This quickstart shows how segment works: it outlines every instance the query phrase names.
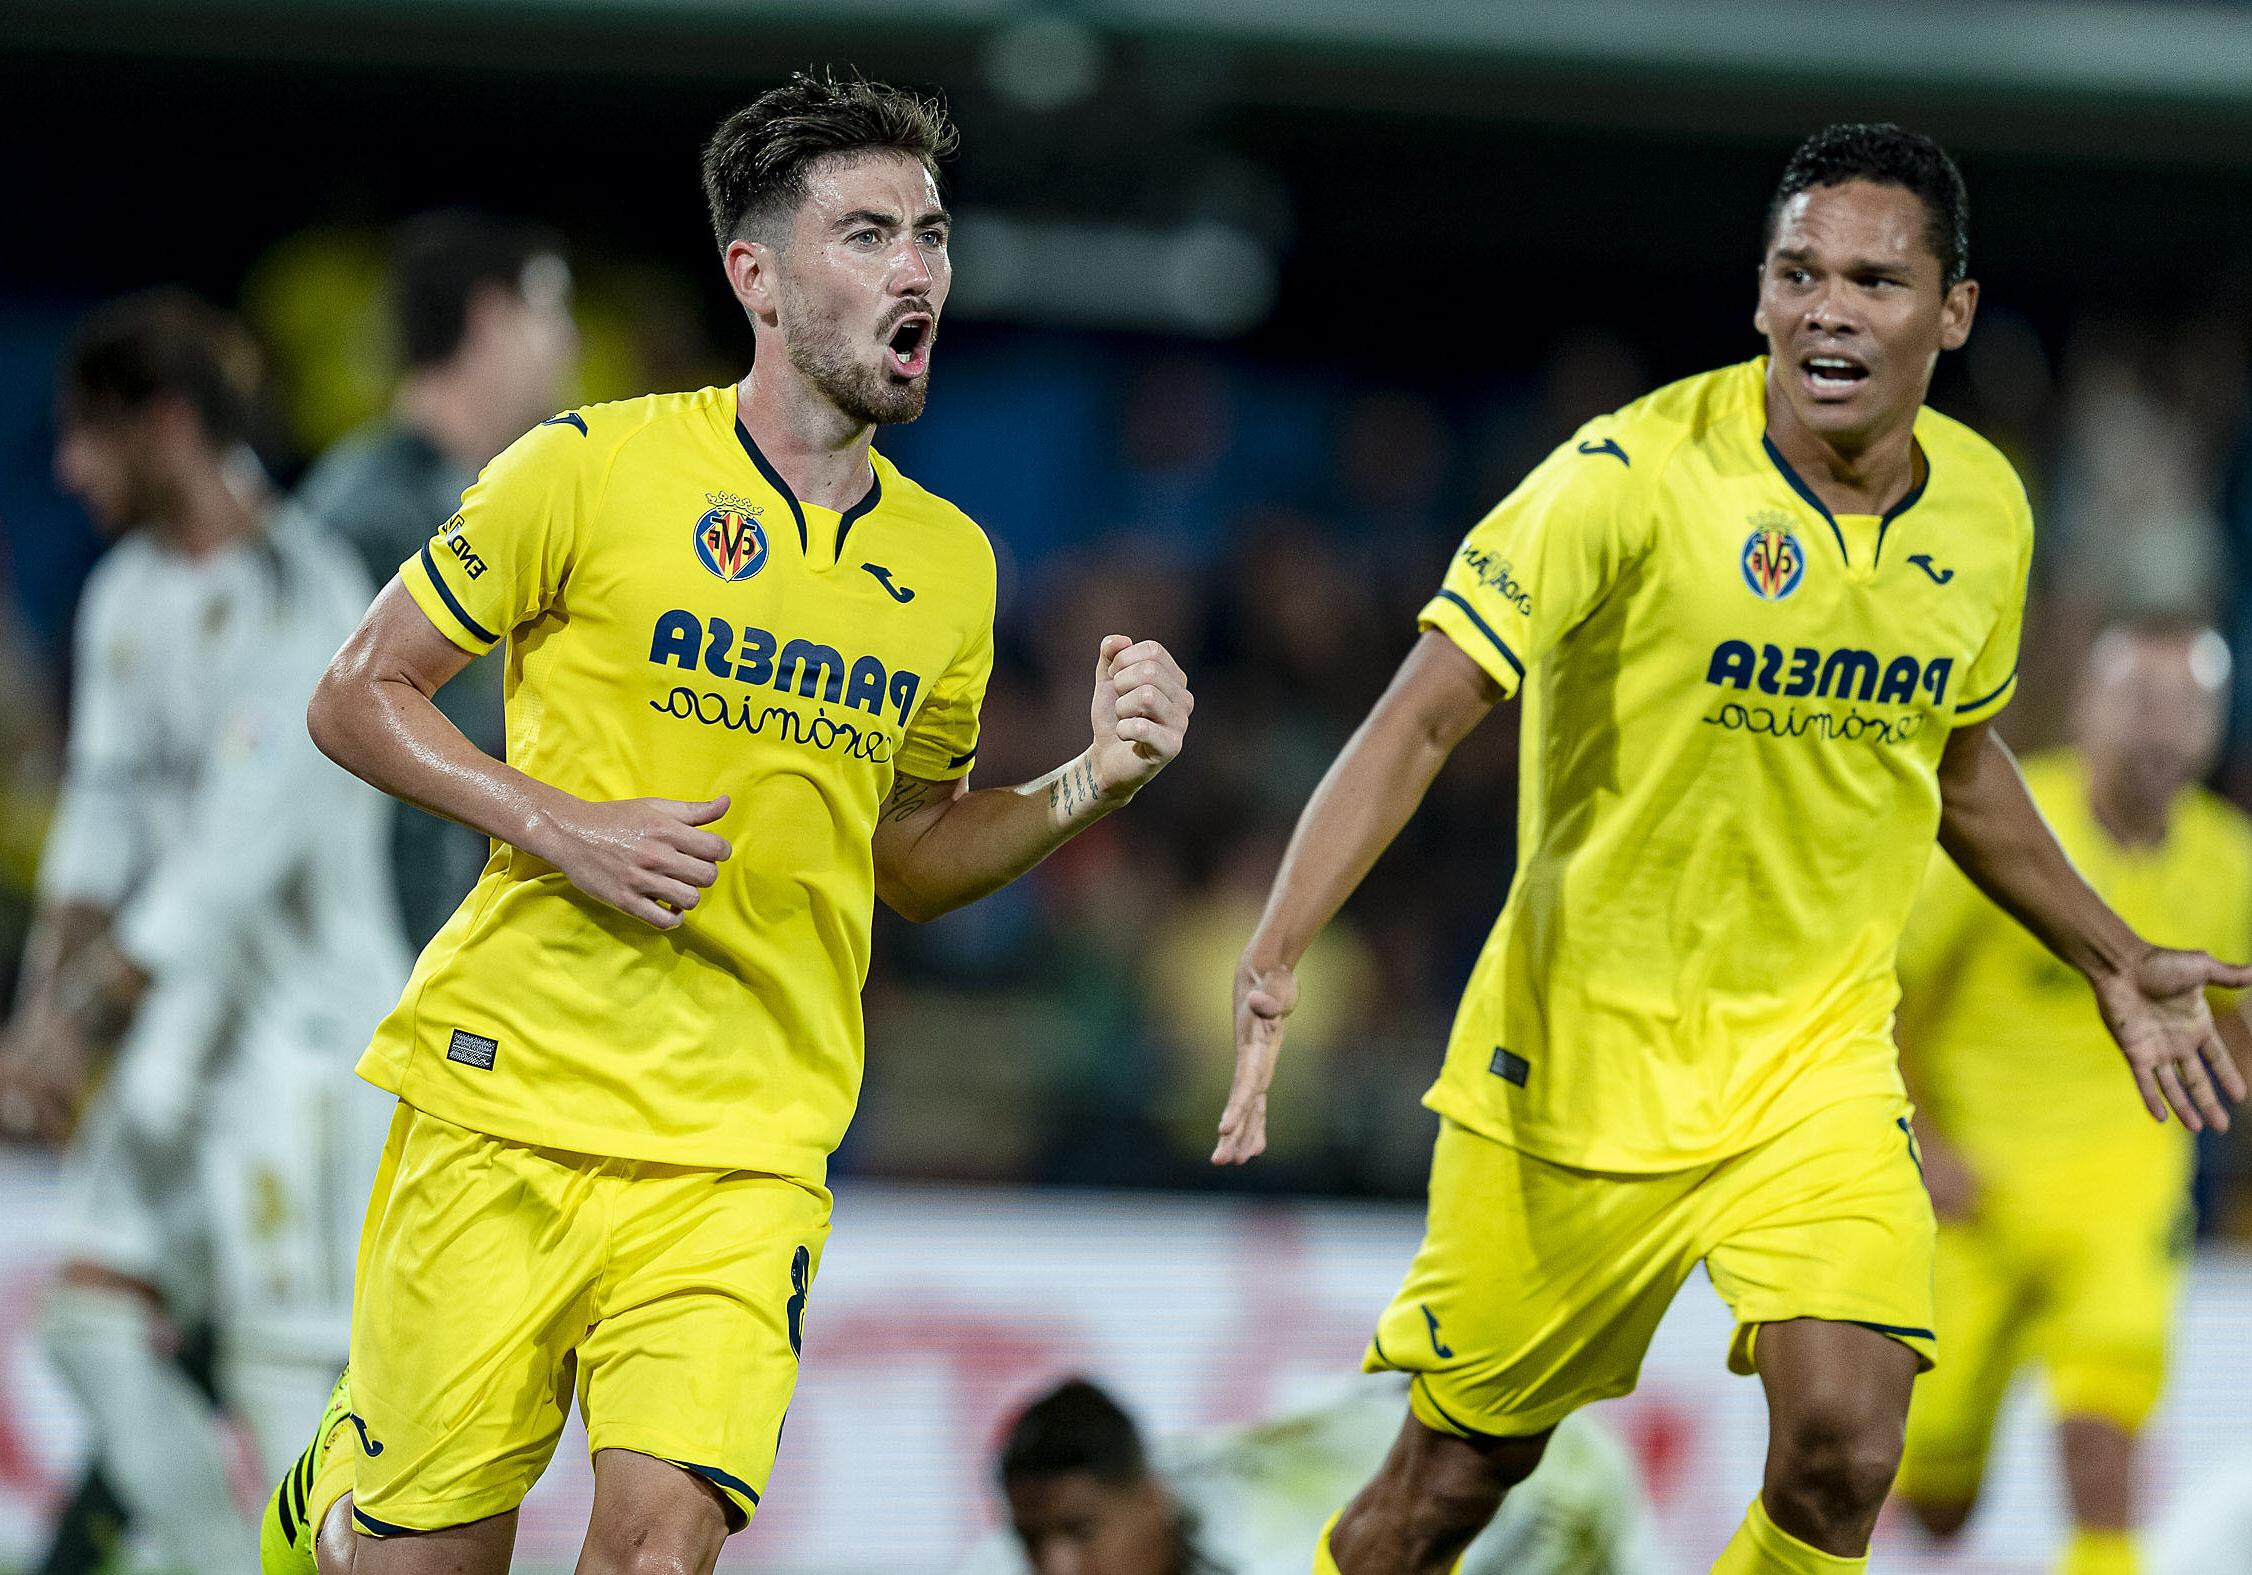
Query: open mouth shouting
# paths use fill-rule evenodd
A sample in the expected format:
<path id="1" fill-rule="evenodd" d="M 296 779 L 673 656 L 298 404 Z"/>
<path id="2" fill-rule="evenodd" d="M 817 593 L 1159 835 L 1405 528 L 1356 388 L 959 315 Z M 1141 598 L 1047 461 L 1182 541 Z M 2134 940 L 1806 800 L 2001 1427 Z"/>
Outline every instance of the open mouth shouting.
<path id="1" fill-rule="evenodd" d="M 895 320 L 886 336 L 883 356 L 885 368 L 894 378 L 909 382 L 928 370 L 932 344 L 935 337 L 935 319 L 929 312 L 917 310 L 905 313 Z"/>
<path id="2" fill-rule="evenodd" d="M 1802 356 L 1799 364 L 1803 385 L 1817 399 L 1836 399 L 1850 397 L 1868 380 L 1870 373 L 1866 364 L 1857 357 L 1844 353 L 1825 351 Z"/>

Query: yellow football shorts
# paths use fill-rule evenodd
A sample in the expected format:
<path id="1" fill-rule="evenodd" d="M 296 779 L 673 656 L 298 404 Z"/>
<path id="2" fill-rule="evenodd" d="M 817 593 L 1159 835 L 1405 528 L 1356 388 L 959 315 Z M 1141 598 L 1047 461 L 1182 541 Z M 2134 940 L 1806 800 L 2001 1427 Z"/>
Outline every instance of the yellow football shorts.
<path id="1" fill-rule="evenodd" d="M 803 1313 L 829 1228 L 831 1197 L 822 1186 L 755 1172 L 724 1172 L 526 1147 L 462 1128 L 401 1104 L 396 1113 L 363 1232 L 352 1333 L 350 1381 L 368 1439 L 353 1481 L 354 1524 L 375 1535 L 459 1525 L 515 1508 L 551 1459 L 575 1385 L 592 1452 L 625 1448 L 669 1461 L 707 1479 L 727 1497 L 736 1526 L 753 1514 L 771 1469 L 797 1372 Z"/>
<path id="2" fill-rule="evenodd" d="M 2058 1415 L 2098 1417 L 2135 1432 L 2153 1410 L 2164 1384 L 2168 1338 L 2190 1248 L 2189 1174 L 2194 1154 L 2175 1131 L 2153 1127 L 2152 1138 L 2097 1145 L 2065 1158 L 1984 1167 L 1976 1216 L 1940 1227 L 1936 1284 L 1937 1327 L 1949 1343 L 1948 1367 L 1916 1385 L 1899 1482 L 1903 1494 L 1928 1501 L 1964 1502 L 1977 1495 L 1996 1419 L 2016 1375 L 2028 1362 L 2042 1365 Z"/>
<path id="3" fill-rule="evenodd" d="M 1936 1358 L 1932 1319 L 1933 1216 L 1906 1123 L 1908 1108 L 1894 1097 L 1841 1102 L 1747 1152 L 1688 1170 L 1646 1174 L 1598 1173 L 1560 1166 L 1443 1120 L 1434 1154 L 1425 1240 L 1366 1351 L 1365 1368 L 1411 1372 L 1411 1408 L 1424 1425 L 1458 1435 L 1520 1436 L 1544 1431 L 1587 1402 L 1630 1393 L 1659 1320 L 1700 1260 L 1738 1320 L 1728 1362 L 1739 1374 L 1756 1371 L 1753 1334 L 1759 1324 L 1807 1318 L 1858 1323 L 1903 1341 L 1928 1369 Z"/>

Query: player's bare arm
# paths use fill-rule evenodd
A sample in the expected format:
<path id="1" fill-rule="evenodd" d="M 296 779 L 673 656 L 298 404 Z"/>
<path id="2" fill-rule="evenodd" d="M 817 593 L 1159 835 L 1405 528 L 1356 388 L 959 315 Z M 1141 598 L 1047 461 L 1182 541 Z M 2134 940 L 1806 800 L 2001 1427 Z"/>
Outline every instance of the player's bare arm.
<path id="1" fill-rule="evenodd" d="M 1258 926 L 1241 956 L 1235 983 L 1236 1068 L 1212 1163 L 1243 1165 L 1265 1149 L 1266 1098 L 1282 1045 L 1285 1021 L 1297 1002 L 1296 964 L 1410 819 L 1450 753 L 1502 698 L 1494 681 L 1445 634 L 1427 630 L 1316 789 L 1296 826 Z"/>
<path id="2" fill-rule="evenodd" d="M 150 976 L 119 950 L 111 936 L 111 912 L 86 903 L 60 903 L 43 912 L 26 951 L 23 988 L 0 1043 L 0 1131 L 11 1137 L 33 1136 L 56 1143 L 67 1137 L 78 1101 L 96 1067 L 121 1036 L 148 985 Z"/>
<path id="3" fill-rule="evenodd" d="M 717 878 L 717 867 L 732 851 L 725 838 L 701 828 L 725 814 L 727 798 L 691 803 L 657 797 L 601 802 L 584 800 L 535 779 L 476 748 L 436 706 L 431 697 L 472 659 L 435 627 L 396 578 L 388 584 L 323 676 L 306 714 L 313 740 L 332 760 L 384 792 L 476 829 L 553 865 L 583 893 L 660 929 L 676 928 Z"/>
<path id="4" fill-rule="evenodd" d="M 2163 1122 L 2169 1106 L 2191 1131 L 2229 1127 L 2228 1104 L 2244 1100 L 2247 1082 L 2218 1036 L 2204 993 L 2211 988 L 2252 986 L 2252 967 L 2224 964 L 2204 952 L 2155 947 L 2144 941 L 2102 901 L 2071 864 L 2033 803 L 2010 751 L 1988 723 L 1956 730 L 1941 761 L 1941 844 L 1970 879 L 2054 953 L 2089 978 L 2107 1027 L 2118 1042 L 2152 1117 Z"/>
<path id="5" fill-rule="evenodd" d="M 1194 703 L 1184 672 L 1161 643 L 1111 635 L 1099 647 L 1090 717 L 1093 738 L 1086 753 L 1036 780 L 1015 787 L 969 791 L 966 780 L 936 781 L 901 775 L 882 806 L 873 840 L 877 893 L 888 906 L 910 920 L 924 921 L 980 898 L 1027 872 L 1058 846 L 1124 804 L 1180 753 Z"/>

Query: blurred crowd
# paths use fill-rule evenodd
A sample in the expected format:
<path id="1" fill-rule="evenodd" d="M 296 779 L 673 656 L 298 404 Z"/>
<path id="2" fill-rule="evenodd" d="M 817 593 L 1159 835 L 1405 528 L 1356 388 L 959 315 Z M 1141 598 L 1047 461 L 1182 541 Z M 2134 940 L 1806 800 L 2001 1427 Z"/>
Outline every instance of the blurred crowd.
<path id="1" fill-rule="evenodd" d="M 985 711 L 980 780 L 1031 778 L 1083 745 L 1089 663 L 1105 632 L 1161 637 L 1182 657 L 1200 699 L 1196 741 L 1137 808 L 1068 846 L 1030 879 L 928 927 L 881 920 L 869 1000 L 868 1091 L 838 1169 L 861 1174 L 1116 1186 L 1220 1186 L 1408 1196 L 1421 1189 L 1432 1125 L 1416 1098 L 1436 1070 L 1454 997 L 1506 892 L 1513 859 L 1516 728 L 1505 714 L 1459 748 L 1418 818 L 1308 959 L 1262 1165 L 1223 1176 L 1205 1164 L 1232 1062 L 1229 979 L 1299 807 L 1414 638 L 1415 616 L 1461 531 L 1579 423 L 1693 367 L 1664 365 L 1596 326 L 1559 331 L 1518 375 L 1480 385 L 1372 386 L 1344 365 L 1263 361 L 1227 348 L 949 324 L 927 416 L 878 440 L 901 467 L 982 520 L 1003 560 L 1000 657 Z M 234 301 L 269 357 L 267 465 L 379 582 L 437 525 L 483 460 L 541 415 L 586 400 L 727 381 L 741 373 L 692 282 L 569 258 L 560 237 L 469 215 L 441 213 L 388 234 L 321 230 L 284 241 Z M 2242 646 L 2251 631 L 2252 446 L 2245 314 L 2223 302 L 2161 323 L 2113 316 L 2044 326 L 1994 312 L 1942 374 L 1934 402 L 2000 442 L 2025 475 L 2042 526 L 2022 689 L 2004 729 L 2021 747 L 2056 741 L 2075 661 L 2099 618 L 2115 612 L 2203 612 Z M 99 544 L 45 477 L 52 436 L 31 381 L 80 308 L 56 307 L 0 324 L 0 377 L 10 393 L 0 484 L 0 958 L 18 948 L 60 751 L 70 606 Z M 478 840 L 403 811 L 397 835 L 404 913 L 419 944 L 482 860 Z M 2252 804 L 2252 663 L 2238 662 L 2234 736 L 2220 785 Z M 449 687 L 446 702 L 471 736 L 498 744 L 498 672 Z M 2238 1184 L 2211 1216 L 2252 1224 Z M 2242 1168 L 2215 1149 L 2216 1178 Z"/>

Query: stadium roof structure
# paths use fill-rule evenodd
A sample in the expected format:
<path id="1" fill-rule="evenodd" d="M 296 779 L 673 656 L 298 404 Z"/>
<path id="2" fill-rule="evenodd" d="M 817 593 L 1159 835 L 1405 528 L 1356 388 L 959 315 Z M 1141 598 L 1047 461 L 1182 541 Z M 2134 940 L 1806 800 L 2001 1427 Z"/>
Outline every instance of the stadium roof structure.
<path id="1" fill-rule="evenodd" d="M 1732 90 L 1768 84 L 1794 96 L 1833 87 L 1914 95 L 1920 101 L 2188 112 L 2252 124 L 2252 5 L 2139 0 L 1426 0 L 1410 5 L 1368 5 L 1365 0 L 1082 0 L 1040 6 L 1016 0 L 34 0 L 0 8 L 0 44 L 225 58 L 311 57 L 702 75 L 768 75 L 778 61 L 851 42 L 858 53 L 886 55 L 915 44 L 973 50 L 997 32 L 1038 17 L 1105 39 L 1214 46 L 1235 57 L 1220 89 L 1231 98 L 1309 101 L 1339 94 L 1456 114 L 1491 96 L 1497 75 L 1510 83 L 1512 113 L 1629 123 L 1649 111 L 1636 86 L 1663 100 L 1667 123 L 1677 123 L 1683 83 Z M 2072 123 L 2060 116 L 2042 134 L 2062 134 Z"/>

